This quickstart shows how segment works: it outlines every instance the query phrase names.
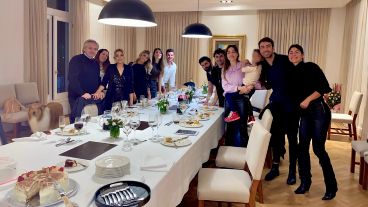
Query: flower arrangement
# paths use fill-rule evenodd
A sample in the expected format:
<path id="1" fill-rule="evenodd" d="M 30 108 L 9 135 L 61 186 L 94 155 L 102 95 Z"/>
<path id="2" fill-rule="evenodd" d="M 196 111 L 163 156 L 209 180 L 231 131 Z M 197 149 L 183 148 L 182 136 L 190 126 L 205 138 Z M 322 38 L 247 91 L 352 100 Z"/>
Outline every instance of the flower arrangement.
<path id="1" fill-rule="evenodd" d="M 190 86 L 187 86 L 184 91 L 185 91 L 185 95 L 186 95 L 188 100 L 190 101 L 188 102 L 191 102 L 195 93 L 195 88 Z"/>
<path id="2" fill-rule="evenodd" d="M 341 84 L 339 84 L 335 83 L 333 86 L 332 91 L 328 94 L 326 98 L 326 102 L 330 108 L 333 112 L 337 112 L 340 111 L 341 95 Z"/>
<path id="3" fill-rule="evenodd" d="M 105 121 L 104 125 L 109 129 L 110 133 L 110 137 L 114 138 L 118 138 L 120 135 L 120 127 L 123 127 L 123 122 L 119 119 L 109 119 Z"/>
<path id="4" fill-rule="evenodd" d="M 158 108 L 160 112 L 161 113 L 163 114 L 167 112 L 169 106 L 169 102 L 167 98 L 165 97 L 160 99 L 159 99 L 157 103 Z"/>

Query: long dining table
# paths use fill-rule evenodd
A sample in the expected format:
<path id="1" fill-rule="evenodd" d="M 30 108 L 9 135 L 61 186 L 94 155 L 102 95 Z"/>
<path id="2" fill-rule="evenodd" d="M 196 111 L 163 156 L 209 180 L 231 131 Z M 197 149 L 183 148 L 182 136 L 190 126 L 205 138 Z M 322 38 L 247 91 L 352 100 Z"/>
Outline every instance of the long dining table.
<path id="1" fill-rule="evenodd" d="M 57 147 L 54 145 L 64 138 L 54 133 L 48 135 L 46 140 L 40 141 L 32 141 L 14 142 L 0 147 L 0 157 L 5 156 L 10 157 L 16 160 L 18 173 L 41 169 L 42 167 L 53 166 L 70 158 L 58 155 L 81 144 L 91 141 L 116 144 L 117 146 L 105 152 L 92 160 L 88 160 L 89 167 L 84 170 L 73 173 L 69 173 L 69 178 L 75 180 L 79 185 L 78 192 L 70 199 L 82 207 L 95 206 L 93 198 L 96 191 L 102 186 L 116 181 L 125 180 L 137 180 L 143 182 L 149 186 L 151 190 L 150 201 L 144 206 L 157 207 L 173 207 L 178 205 L 189 188 L 189 184 L 198 172 L 204 162 L 208 161 L 211 149 L 216 148 L 219 140 L 224 133 L 223 108 L 219 108 L 213 112 L 209 120 L 205 121 L 201 121 L 202 128 L 190 128 L 199 132 L 196 136 L 190 136 L 191 145 L 184 147 L 168 147 L 158 143 L 147 141 L 132 146 L 132 150 L 128 152 L 122 150 L 122 145 L 126 136 L 121 132 L 120 139 L 113 139 L 109 137 L 109 131 L 104 131 L 98 122 L 89 122 L 85 127 L 87 134 L 73 137 L 77 142 Z M 94 162 L 100 158 L 109 155 L 121 155 L 130 158 L 130 174 L 119 178 L 101 178 L 95 175 L 96 166 Z M 170 111 L 166 114 L 162 115 L 162 124 L 159 128 L 158 133 L 162 136 L 172 136 L 179 129 L 186 129 L 183 127 L 172 123 L 172 114 L 177 111 Z M 154 171 L 142 170 L 140 167 L 148 156 L 155 156 L 164 159 L 168 166 L 166 170 L 158 171 Z M 151 127 L 141 131 L 137 130 L 134 134 L 130 134 L 130 137 L 136 137 L 142 140 L 146 140 L 154 134 Z M 139 113 L 142 119 L 150 113 L 157 111 L 157 107 L 138 108 Z M 14 186 L 15 182 L 4 189 L 0 185 L 0 199 L 4 200 Z M 194 108 L 199 107 L 199 105 L 195 105 Z M 63 206 L 62 202 L 59 206 Z"/>

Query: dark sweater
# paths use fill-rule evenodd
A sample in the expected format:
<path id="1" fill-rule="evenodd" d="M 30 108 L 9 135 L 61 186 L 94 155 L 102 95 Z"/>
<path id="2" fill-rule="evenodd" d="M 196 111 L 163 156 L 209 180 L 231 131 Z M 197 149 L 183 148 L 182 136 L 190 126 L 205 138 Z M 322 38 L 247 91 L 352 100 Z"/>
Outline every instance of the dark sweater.
<path id="1" fill-rule="evenodd" d="M 145 66 L 142 64 L 135 64 L 131 67 L 133 68 L 133 73 L 134 91 L 138 99 L 140 95 L 145 95 L 143 96 L 147 97 L 147 88 L 149 87 L 148 80 L 148 75 L 146 72 Z"/>
<path id="2" fill-rule="evenodd" d="M 93 59 L 89 59 L 86 55 L 82 54 L 72 57 L 69 63 L 69 71 L 68 78 L 69 82 L 68 89 L 68 97 L 74 99 L 81 96 L 85 93 L 91 93 L 89 94 L 95 93 L 98 88 L 100 84 L 99 66 L 97 62 Z"/>
<path id="3" fill-rule="evenodd" d="M 292 85 L 295 87 L 289 87 L 292 91 L 293 96 L 299 104 L 306 98 L 316 91 L 322 96 L 312 102 L 319 101 L 323 101 L 323 95 L 332 91 L 327 80 L 323 72 L 317 64 L 310 62 L 304 63 L 306 62 L 301 62 L 297 66 L 291 65 L 290 66 L 292 78 Z"/>
<path id="4" fill-rule="evenodd" d="M 275 56 L 273 61 L 272 66 L 265 60 L 261 62 L 262 70 L 260 78 L 260 82 L 268 89 L 273 89 L 272 93 L 270 97 L 270 103 L 276 105 L 281 106 L 284 111 L 290 112 L 296 110 L 297 108 L 296 100 L 292 99 L 290 91 L 290 87 L 292 87 L 290 83 L 290 63 L 286 55 L 281 55 L 274 53 Z"/>

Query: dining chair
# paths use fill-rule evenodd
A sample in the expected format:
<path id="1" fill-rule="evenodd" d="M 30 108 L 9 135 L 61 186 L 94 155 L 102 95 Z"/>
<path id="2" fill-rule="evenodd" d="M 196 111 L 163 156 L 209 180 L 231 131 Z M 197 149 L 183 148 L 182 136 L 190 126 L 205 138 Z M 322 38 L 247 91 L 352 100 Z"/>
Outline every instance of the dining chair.
<path id="1" fill-rule="evenodd" d="M 262 125 L 259 121 L 256 121 L 251 132 L 246 153 L 244 165 L 242 170 L 236 169 L 201 168 L 198 174 L 198 184 L 197 191 L 199 207 L 204 207 L 204 203 L 208 200 L 213 201 L 239 203 L 243 203 L 247 206 L 254 207 L 257 190 L 261 179 L 265 158 L 271 135 Z"/>
<path id="2" fill-rule="evenodd" d="M 368 152 L 368 144 L 367 140 L 354 140 L 351 142 L 352 148 L 351 158 L 350 169 L 351 173 L 354 173 L 355 171 L 355 164 L 360 165 L 359 174 L 359 183 L 362 184 L 363 182 L 363 175 L 365 171 L 364 158 L 364 153 L 367 152 Z M 359 153 L 360 161 L 358 162 L 355 161 L 356 157 L 356 153 Z"/>
<path id="3" fill-rule="evenodd" d="M 250 100 L 252 107 L 256 108 L 258 110 L 253 112 L 254 117 L 258 117 L 259 116 L 259 112 L 256 111 L 260 111 L 266 106 L 267 102 L 268 99 L 267 99 L 269 92 L 269 90 L 255 90 L 254 94 L 251 96 Z"/>
<path id="4" fill-rule="evenodd" d="M 244 168 L 244 164 L 246 160 L 246 154 L 247 148 L 242 147 L 226 146 L 220 146 L 218 150 L 215 162 L 217 167 L 235 169 L 242 169 Z M 272 126 L 273 117 L 270 110 L 268 109 L 267 108 L 263 114 L 262 119 L 258 120 L 263 127 L 269 132 L 270 132 L 271 124 Z M 267 168 L 271 168 L 272 163 L 272 159 L 271 154 L 267 149 L 267 154 L 265 160 Z M 263 203 L 263 198 L 262 183 L 260 182 L 258 191 L 260 203 Z"/>
<path id="5" fill-rule="evenodd" d="M 335 127 L 337 128 L 332 128 L 331 125 L 328 131 L 328 139 L 330 139 L 330 135 L 332 134 L 336 134 L 349 135 L 350 139 L 354 138 L 354 140 L 357 140 L 357 136 L 356 121 L 359 110 L 363 95 L 361 92 L 354 91 L 349 106 L 348 110 L 349 108 L 348 114 L 342 113 L 331 113 L 331 122 L 347 124 L 349 128 L 341 128 Z M 337 131 L 332 131 L 332 130 L 336 130 Z"/>
<path id="6" fill-rule="evenodd" d="M 363 181 L 362 188 L 365 190 L 367 190 L 368 186 L 368 152 L 365 152 L 364 155 L 364 164 L 363 162 L 364 166 Z"/>
<path id="7" fill-rule="evenodd" d="M 90 105 L 86 105 L 83 109 L 82 114 L 85 113 L 83 114 L 88 114 L 92 117 L 98 116 L 98 109 L 96 104 L 88 104 Z"/>

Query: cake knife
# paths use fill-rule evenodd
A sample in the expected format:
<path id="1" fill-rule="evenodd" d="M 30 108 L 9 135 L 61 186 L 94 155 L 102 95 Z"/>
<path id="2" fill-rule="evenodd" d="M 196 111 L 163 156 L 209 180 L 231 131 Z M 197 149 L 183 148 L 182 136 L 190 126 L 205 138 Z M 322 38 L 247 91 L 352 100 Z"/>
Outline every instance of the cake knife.
<path id="1" fill-rule="evenodd" d="M 54 188 L 58 191 L 60 195 L 63 200 L 66 207 L 74 207 L 74 206 L 66 195 L 66 194 L 62 187 L 57 182 L 53 182 Z"/>

